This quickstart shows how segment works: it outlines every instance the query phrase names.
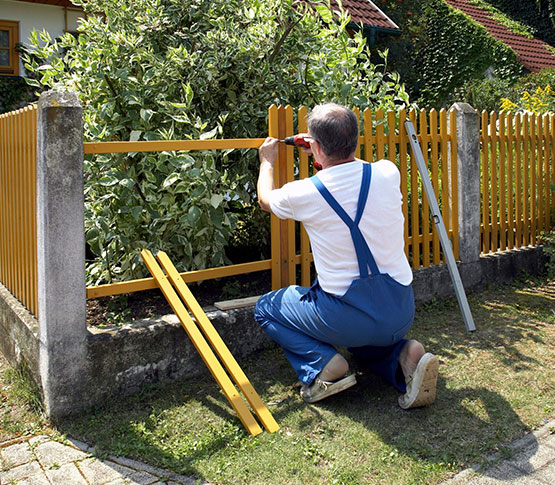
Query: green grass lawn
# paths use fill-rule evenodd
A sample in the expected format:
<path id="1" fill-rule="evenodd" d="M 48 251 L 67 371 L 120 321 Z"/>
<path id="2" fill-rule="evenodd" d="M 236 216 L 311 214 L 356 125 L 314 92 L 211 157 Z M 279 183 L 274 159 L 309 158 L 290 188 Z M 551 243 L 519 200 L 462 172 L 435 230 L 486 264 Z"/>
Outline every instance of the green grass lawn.
<path id="1" fill-rule="evenodd" d="M 279 432 L 251 437 L 246 432 L 209 373 L 203 378 L 145 390 L 135 396 L 116 398 L 58 426 L 58 430 L 94 445 L 99 454 L 114 454 L 135 458 L 178 473 L 190 474 L 213 483 L 270 484 L 342 483 L 347 484 L 393 483 L 398 484 L 437 483 L 461 468 L 482 461 L 484 456 L 555 417 L 555 281 L 529 279 L 468 295 L 477 329 L 472 335 L 466 332 L 456 300 L 428 304 L 418 309 L 414 326 L 409 336 L 420 340 L 441 359 L 436 403 L 427 408 L 404 411 L 397 406 L 398 393 L 370 373 L 359 362 L 351 362 L 357 376 L 357 386 L 314 405 L 307 405 L 300 399 L 295 377 L 282 351 L 270 347 L 240 364 L 282 428 Z"/>

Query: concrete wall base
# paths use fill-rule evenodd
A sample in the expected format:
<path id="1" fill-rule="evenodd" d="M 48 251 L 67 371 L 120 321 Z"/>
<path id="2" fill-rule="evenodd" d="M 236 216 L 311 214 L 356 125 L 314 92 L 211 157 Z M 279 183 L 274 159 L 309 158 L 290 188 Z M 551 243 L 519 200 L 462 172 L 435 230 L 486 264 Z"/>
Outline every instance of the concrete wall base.
<path id="1" fill-rule="evenodd" d="M 36 384 L 40 383 L 39 368 L 39 325 L 37 320 L 10 292 L 5 286 L 0 283 L 0 351 L 12 365 L 25 366 Z"/>
<path id="2" fill-rule="evenodd" d="M 83 376 L 88 391 L 84 399 L 76 399 L 72 410 L 77 412 L 116 395 L 136 392 L 145 386 L 168 382 L 208 373 L 207 369 L 175 316 L 167 316 L 130 323 L 122 326 L 101 328 L 91 327 L 87 328 L 87 368 L 92 369 L 89 376 Z M 522 274 L 537 275 L 544 271 L 546 260 L 541 247 L 530 247 L 482 256 L 479 261 L 468 263 L 458 263 L 461 277 L 467 291 L 478 290 L 487 285 L 508 282 Z M 38 325 L 36 319 L 0 285 L 0 349 L 11 362 L 26 362 L 34 376 L 38 377 Z M 261 350 L 272 343 L 262 332 L 253 318 L 253 306 L 222 311 L 213 307 L 205 309 L 208 316 L 238 361 Z M 419 269 L 414 274 L 414 286 L 417 305 L 435 298 L 442 299 L 454 296 L 454 291 L 446 264 Z"/>

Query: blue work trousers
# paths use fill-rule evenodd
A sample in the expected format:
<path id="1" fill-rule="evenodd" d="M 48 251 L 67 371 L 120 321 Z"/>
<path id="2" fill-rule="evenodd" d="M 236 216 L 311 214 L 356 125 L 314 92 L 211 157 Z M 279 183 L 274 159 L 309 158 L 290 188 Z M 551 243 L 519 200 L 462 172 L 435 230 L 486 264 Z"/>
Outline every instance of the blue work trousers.
<path id="1" fill-rule="evenodd" d="M 391 345 L 373 346 L 373 341 L 384 341 L 384 335 L 392 332 L 386 328 L 371 328 L 367 319 L 352 319 L 330 322 L 321 318 L 323 308 L 318 309 L 329 296 L 319 286 L 311 287 L 291 286 L 265 294 L 259 300 L 255 309 L 254 315 L 264 332 L 282 347 L 289 361 L 302 383 L 310 385 L 337 351 L 334 346 L 344 346 L 355 356 L 365 361 L 371 370 L 385 379 L 401 392 L 406 392 L 405 380 L 398 362 L 400 352 L 407 341 L 403 338 L 412 323 L 412 320 L 401 335 L 397 332 L 389 338 Z"/>

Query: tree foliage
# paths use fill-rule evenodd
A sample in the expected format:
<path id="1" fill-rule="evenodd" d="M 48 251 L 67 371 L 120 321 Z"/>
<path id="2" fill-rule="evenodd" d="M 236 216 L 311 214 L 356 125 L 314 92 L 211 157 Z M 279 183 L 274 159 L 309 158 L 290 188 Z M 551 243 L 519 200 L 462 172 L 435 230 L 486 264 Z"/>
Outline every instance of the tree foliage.
<path id="1" fill-rule="evenodd" d="M 494 77 L 515 82 L 522 70 L 514 51 L 488 34 L 485 28 L 466 15 L 451 7 L 443 0 L 381 0 L 384 10 L 392 15 L 394 21 L 399 24 L 403 32 L 398 40 L 392 39 L 391 64 L 401 75 L 413 100 L 424 107 L 442 108 L 449 99 L 450 95 L 473 80 L 483 79 L 488 69 L 492 68 Z"/>
<path id="2" fill-rule="evenodd" d="M 45 33 L 32 35 L 34 57 L 27 57 L 27 67 L 37 75 L 37 85 L 78 91 L 83 104 L 86 141 L 264 137 L 267 132 L 267 108 L 272 104 L 311 105 L 330 100 L 353 106 L 391 109 L 408 104 L 408 98 L 396 74 L 388 75 L 371 63 L 361 34 L 350 37 L 345 29 L 350 17 L 343 11 L 334 12 L 327 2 L 306 3 L 286 0 L 77 0 L 87 14 L 76 38 L 68 34 L 54 41 Z M 225 247 L 236 224 L 237 213 L 252 205 L 257 169 L 256 153 L 252 150 L 220 153 L 174 153 L 97 156 L 86 159 L 86 238 L 96 258 L 88 267 L 89 283 L 141 276 L 144 271 L 138 255 L 142 247 L 166 250 L 186 270 L 226 263 Z"/>

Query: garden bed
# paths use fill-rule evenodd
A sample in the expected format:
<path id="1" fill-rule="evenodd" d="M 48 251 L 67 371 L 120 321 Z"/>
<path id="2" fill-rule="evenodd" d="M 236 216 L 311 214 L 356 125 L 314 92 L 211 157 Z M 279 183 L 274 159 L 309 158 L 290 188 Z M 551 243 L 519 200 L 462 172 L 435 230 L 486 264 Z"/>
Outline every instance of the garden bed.
<path id="1" fill-rule="evenodd" d="M 91 299 L 87 301 L 87 325 L 99 327 L 124 324 L 122 323 L 152 318 L 173 313 L 173 311 L 160 290 L 156 289 L 109 297 Z M 205 308 L 213 306 L 215 302 L 260 295 L 271 290 L 271 274 L 267 271 L 262 271 L 236 276 L 201 282 L 188 285 L 200 305 Z"/>

